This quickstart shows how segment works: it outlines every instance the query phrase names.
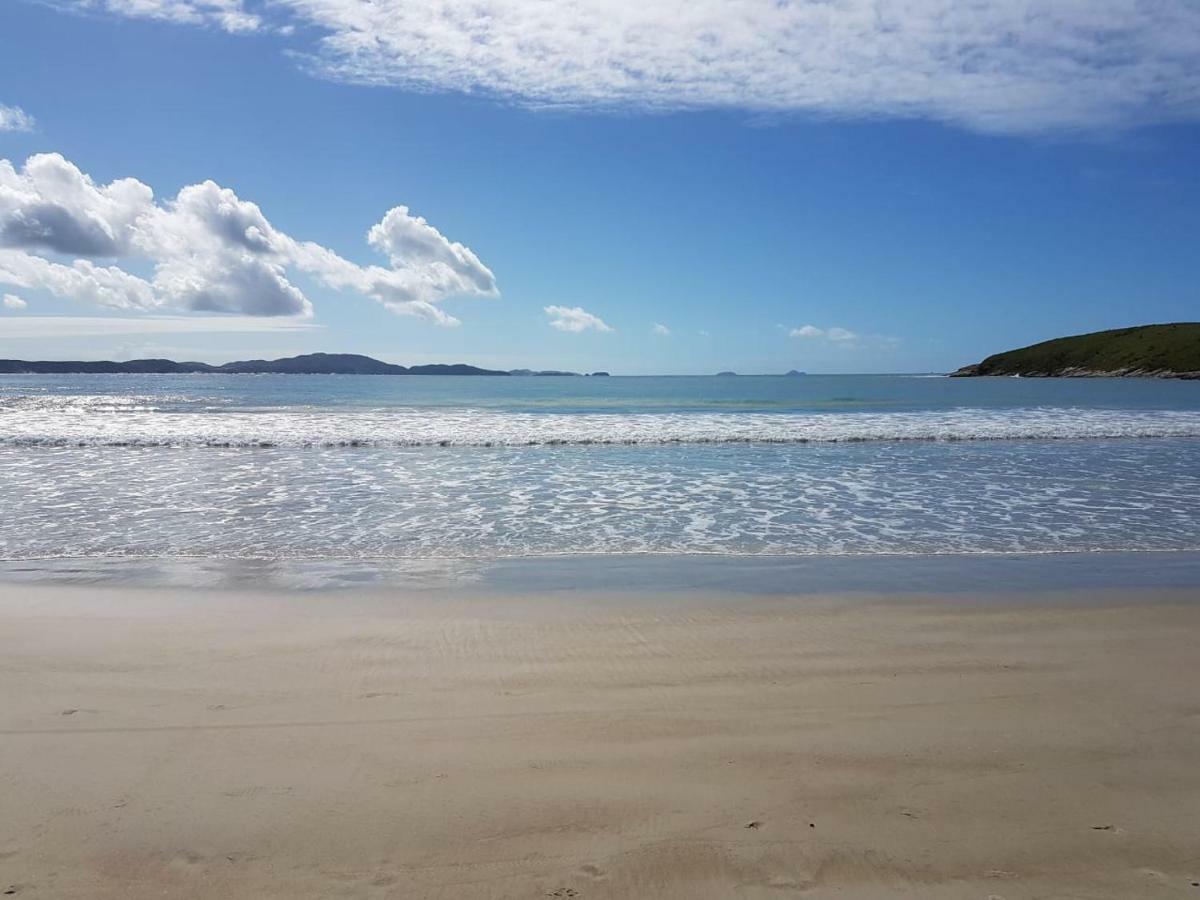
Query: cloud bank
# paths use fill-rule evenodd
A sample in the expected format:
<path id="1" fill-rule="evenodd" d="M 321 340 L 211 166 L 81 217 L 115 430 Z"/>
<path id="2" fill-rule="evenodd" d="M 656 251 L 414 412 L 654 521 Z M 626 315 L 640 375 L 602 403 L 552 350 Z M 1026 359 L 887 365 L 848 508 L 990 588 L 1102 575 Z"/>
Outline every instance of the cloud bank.
<path id="1" fill-rule="evenodd" d="M 288 277 L 298 271 L 331 288 L 364 294 L 396 313 L 418 316 L 445 326 L 459 323 L 437 305 L 449 296 L 495 296 L 498 292 L 493 274 L 467 246 L 446 239 L 437 229 L 402 205 L 392 209 L 367 233 L 367 244 L 388 258 L 389 266 L 360 266 L 315 243 L 299 241 L 273 227 L 257 205 L 210 181 L 183 187 L 173 199 L 158 203 L 150 187 L 131 177 L 100 185 L 59 154 L 32 155 L 20 169 L 0 158 L 0 284 L 38 290 L 107 308 L 148 312 L 181 311 L 263 316 L 312 316 L 311 300 Z M 126 269 L 130 263 L 154 270 L 149 279 Z"/>
<path id="2" fill-rule="evenodd" d="M 0 132 L 8 131 L 15 132 L 28 132 L 34 130 L 36 124 L 34 118 L 19 107 L 0 104 Z"/>
<path id="3" fill-rule="evenodd" d="M 323 326 L 293 319 L 261 318 L 238 316 L 195 317 L 191 316 L 141 316 L 133 317 L 111 316 L 99 317 L 77 316 L 24 316 L 5 318 L 0 338 L 43 338 L 88 337 L 164 334 L 244 334 L 319 331 Z"/>
<path id="4" fill-rule="evenodd" d="M 550 317 L 550 326 L 563 332 L 579 333 L 590 329 L 600 332 L 610 332 L 614 330 L 600 318 L 579 307 L 568 307 L 553 305 L 544 308 L 545 314 Z"/>
<path id="5" fill-rule="evenodd" d="M 19 296 L 11 293 L 5 293 L 2 298 L 2 305 L 6 308 L 12 310 L 22 310 L 27 308 L 27 302 Z"/>
<path id="6" fill-rule="evenodd" d="M 872 0 L 518 0 L 149 0 L 57 0 L 62 5 L 245 31 L 263 28 L 319 35 L 315 43 L 290 48 L 327 78 L 421 90 L 485 93 L 535 106 L 671 109 L 725 108 L 842 118 L 924 118 L 987 132 L 1016 133 L 1052 130 L 1095 130 L 1200 118 L 1200 4 L 1190 0 L 914 0 L 890 3 Z"/>

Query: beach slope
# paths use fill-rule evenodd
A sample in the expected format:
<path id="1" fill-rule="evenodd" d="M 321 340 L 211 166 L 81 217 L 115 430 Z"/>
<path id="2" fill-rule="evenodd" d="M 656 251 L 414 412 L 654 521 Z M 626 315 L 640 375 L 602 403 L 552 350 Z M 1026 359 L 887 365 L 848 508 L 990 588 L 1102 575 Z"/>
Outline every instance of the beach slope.
<path id="1" fill-rule="evenodd" d="M 646 597 L 436 598 L 381 593 L 293 595 L 9 585 L 0 589 L 0 890 L 19 898 L 538 898 L 919 897 L 924 899 L 1200 897 L 1200 696 L 1200 604 L 1184 593 L 976 604 L 944 599 L 849 600 Z"/>

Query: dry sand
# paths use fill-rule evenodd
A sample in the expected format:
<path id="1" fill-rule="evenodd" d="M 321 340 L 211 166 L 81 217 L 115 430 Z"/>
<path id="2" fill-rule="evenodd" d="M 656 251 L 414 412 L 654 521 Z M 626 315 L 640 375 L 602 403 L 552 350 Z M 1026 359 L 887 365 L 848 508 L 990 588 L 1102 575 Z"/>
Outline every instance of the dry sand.
<path id="1" fill-rule="evenodd" d="M 264 594 L 7 586 L 0 589 L 0 893 L 26 898 L 730 898 L 1200 898 L 1200 733 L 1200 595 L 1109 598 L 1103 603 L 996 605 L 928 601 L 544 596 L 525 600 L 451 600 L 377 594 Z"/>

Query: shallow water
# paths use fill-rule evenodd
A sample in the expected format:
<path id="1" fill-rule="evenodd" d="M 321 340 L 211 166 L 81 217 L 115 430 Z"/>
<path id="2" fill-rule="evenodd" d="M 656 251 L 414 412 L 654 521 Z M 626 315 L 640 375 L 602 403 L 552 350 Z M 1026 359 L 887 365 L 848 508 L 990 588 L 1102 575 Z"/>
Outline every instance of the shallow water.
<path id="1" fill-rule="evenodd" d="M 11 559 L 98 556 L 399 559 L 520 557 L 567 554 L 859 555 L 1200 549 L 1200 384 L 1143 380 L 952 379 L 891 376 L 712 378 L 492 378 L 200 375 L 0 377 L 0 557 Z"/>

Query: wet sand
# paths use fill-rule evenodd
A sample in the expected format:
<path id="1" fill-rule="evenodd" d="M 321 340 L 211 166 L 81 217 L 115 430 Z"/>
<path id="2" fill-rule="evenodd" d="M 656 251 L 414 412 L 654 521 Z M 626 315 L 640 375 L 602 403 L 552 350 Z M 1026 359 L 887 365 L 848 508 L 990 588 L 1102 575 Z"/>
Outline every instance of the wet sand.
<path id="1" fill-rule="evenodd" d="M 541 594 L 523 598 L 450 598 L 374 590 L 334 594 L 0 585 L 0 892 L 21 898 L 541 898 L 1067 898 L 1200 897 L 1200 591 L 1034 597 L 993 604 L 950 598 L 863 599 Z"/>

